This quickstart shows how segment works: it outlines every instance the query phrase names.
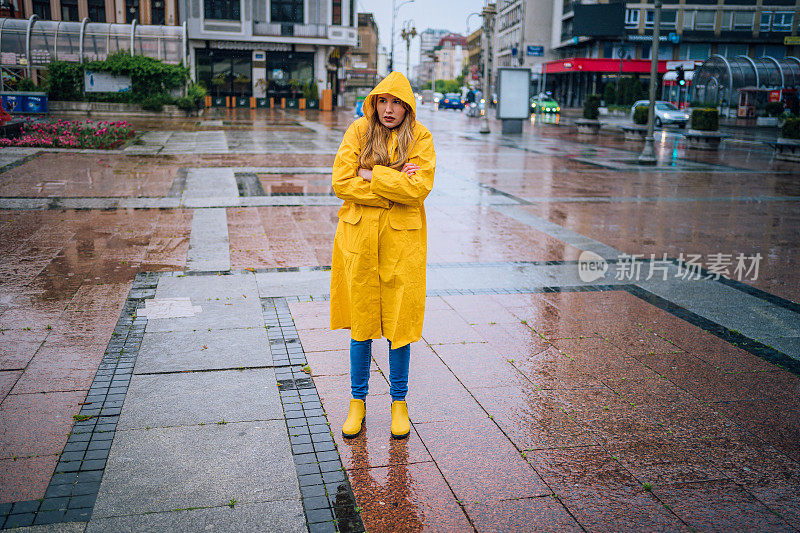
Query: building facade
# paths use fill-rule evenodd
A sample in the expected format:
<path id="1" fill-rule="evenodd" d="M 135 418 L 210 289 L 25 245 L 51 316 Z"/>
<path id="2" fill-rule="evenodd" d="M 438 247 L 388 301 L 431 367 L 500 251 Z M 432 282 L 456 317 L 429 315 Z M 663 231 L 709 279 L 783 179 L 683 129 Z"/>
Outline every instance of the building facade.
<path id="1" fill-rule="evenodd" d="M 345 105 L 354 105 L 355 98 L 359 93 L 368 92 L 378 83 L 378 28 L 372 13 L 358 13 L 358 41 L 357 46 L 350 49 L 345 57 Z"/>
<path id="2" fill-rule="evenodd" d="M 129 24 L 134 22 L 145 25 L 180 25 L 179 9 L 177 0 L 4 0 L 1 16 L 12 18 L 27 18 L 35 14 L 41 20 L 66 21 L 81 22 L 85 17 L 91 22 Z"/>
<path id="3" fill-rule="evenodd" d="M 737 0 L 699 1 L 665 0 L 661 12 L 658 71 L 661 76 L 667 72 L 667 61 L 685 60 L 688 68 L 716 54 L 725 57 L 747 56 L 751 58 L 796 56 L 800 50 L 796 39 L 786 39 L 797 36 L 800 5 L 796 0 Z M 604 84 L 626 76 L 648 77 L 655 13 L 653 0 L 625 3 L 622 35 L 615 37 L 589 37 L 575 34 L 573 30 L 574 16 L 573 3 L 567 0 L 552 0 L 552 19 L 553 23 L 551 47 L 557 57 L 544 66 L 547 87 L 563 100 L 564 105 L 580 105 L 587 94 L 601 90 Z M 600 5 L 611 0 L 597 0 Z"/>
<path id="4" fill-rule="evenodd" d="M 193 78 L 205 84 L 212 96 L 290 98 L 301 94 L 301 88 L 315 82 L 319 91 L 327 88 L 333 91 L 334 105 L 341 105 L 345 86 L 345 67 L 343 59 L 348 49 L 358 45 L 358 17 L 356 0 L 270 0 L 188 0 L 187 27 L 189 38 L 189 60 Z"/>
<path id="5" fill-rule="evenodd" d="M 467 67 L 468 71 L 467 82 L 470 86 L 479 87 L 484 67 L 483 62 L 482 44 L 483 34 L 483 29 L 480 27 L 466 37 L 467 47 Z"/>
<path id="6" fill-rule="evenodd" d="M 419 62 L 416 67 L 416 80 L 417 84 L 421 85 L 432 80 L 434 72 L 434 60 L 433 56 L 434 48 L 437 47 L 441 38 L 451 33 L 449 30 L 441 29 L 429 29 L 423 31 L 419 34 L 420 40 Z"/>

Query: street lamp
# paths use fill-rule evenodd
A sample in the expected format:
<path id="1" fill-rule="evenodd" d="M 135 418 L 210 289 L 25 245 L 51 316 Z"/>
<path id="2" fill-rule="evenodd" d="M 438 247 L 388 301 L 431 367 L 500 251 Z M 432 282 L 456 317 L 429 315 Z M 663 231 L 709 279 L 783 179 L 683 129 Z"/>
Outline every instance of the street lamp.
<path id="1" fill-rule="evenodd" d="M 656 165 L 656 160 L 654 149 L 654 113 L 658 68 L 658 53 L 660 33 L 660 22 L 661 16 L 662 0 L 655 0 L 655 6 L 653 37 L 653 42 L 651 48 L 651 64 L 649 94 L 648 123 L 647 128 L 647 134 L 644 147 L 638 159 L 638 163 L 644 165 Z"/>
<path id="2" fill-rule="evenodd" d="M 488 118 L 489 108 L 489 104 L 491 100 L 490 91 L 490 65 L 489 61 L 490 47 L 490 41 L 492 33 L 493 24 L 496 13 L 495 4 L 487 3 L 481 14 L 484 20 L 483 34 L 484 50 L 483 48 L 484 58 L 484 64 L 483 87 L 484 109 L 480 133 L 485 134 L 490 133 Z"/>
<path id="3" fill-rule="evenodd" d="M 392 0 L 392 14 L 391 37 L 391 48 L 388 68 L 389 72 L 393 71 L 394 46 L 395 42 L 395 21 L 399 8 L 408 3 L 414 2 L 416 0 L 406 0 L 402 2 L 398 5 L 395 5 L 397 0 Z"/>
<path id="4" fill-rule="evenodd" d="M 407 70 L 406 74 L 409 80 L 411 76 L 410 69 L 410 42 L 417 34 L 414 24 L 413 20 L 408 20 L 404 22 L 403 27 L 401 31 L 401 35 L 402 39 L 406 41 L 407 55 Z"/>

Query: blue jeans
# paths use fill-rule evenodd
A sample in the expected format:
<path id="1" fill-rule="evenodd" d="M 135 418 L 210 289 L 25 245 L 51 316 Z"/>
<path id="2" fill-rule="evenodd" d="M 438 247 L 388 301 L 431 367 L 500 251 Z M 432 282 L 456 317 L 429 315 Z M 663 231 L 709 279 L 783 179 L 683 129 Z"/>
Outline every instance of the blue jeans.
<path id="1" fill-rule="evenodd" d="M 368 383 L 370 371 L 372 338 L 364 341 L 358 341 L 351 339 L 350 347 L 351 375 L 351 390 L 353 398 L 365 400 L 368 392 Z M 401 401 L 405 400 L 408 388 L 408 380 L 410 357 L 410 344 L 394 349 L 389 349 L 390 374 L 389 378 L 390 384 L 390 393 L 393 401 Z"/>

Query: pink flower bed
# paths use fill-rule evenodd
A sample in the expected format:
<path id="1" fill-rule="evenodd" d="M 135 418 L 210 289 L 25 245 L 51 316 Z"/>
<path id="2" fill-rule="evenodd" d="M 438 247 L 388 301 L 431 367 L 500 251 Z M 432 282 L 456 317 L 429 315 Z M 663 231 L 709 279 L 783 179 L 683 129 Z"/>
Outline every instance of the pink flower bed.
<path id="1" fill-rule="evenodd" d="M 96 149 L 111 149 L 115 148 L 134 135 L 134 130 L 132 125 L 126 121 L 103 121 L 95 122 L 91 120 L 81 121 L 75 121 L 59 120 L 55 122 L 35 122 L 29 119 L 22 127 L 21 137 L 10 139 L 4 138 L 0 140 L 0 147 L 26 147 Z"/>

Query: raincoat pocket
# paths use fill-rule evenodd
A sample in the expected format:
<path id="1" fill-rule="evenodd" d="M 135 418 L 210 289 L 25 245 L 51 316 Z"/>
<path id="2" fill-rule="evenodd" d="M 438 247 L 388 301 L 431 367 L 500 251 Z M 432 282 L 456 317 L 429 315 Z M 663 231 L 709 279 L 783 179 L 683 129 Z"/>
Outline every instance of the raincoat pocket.
<path id="1" fill-rule="evenodd" d="M 403 205 L 404 204 L 394 204 L 389 211 L 389 222 L 391 227 L 396 230 L 416 230 L 422 228 L 422 217 L 419 207 Z"/>
<path id="2" fill-rule="evenodd" d="M 345 202 L 340 208 L 337 213 L 339 219 L 350 224 L 355 224 L 359 222 L 362 216 L 362 208 L 360 205 L 350 202 Z"/>

